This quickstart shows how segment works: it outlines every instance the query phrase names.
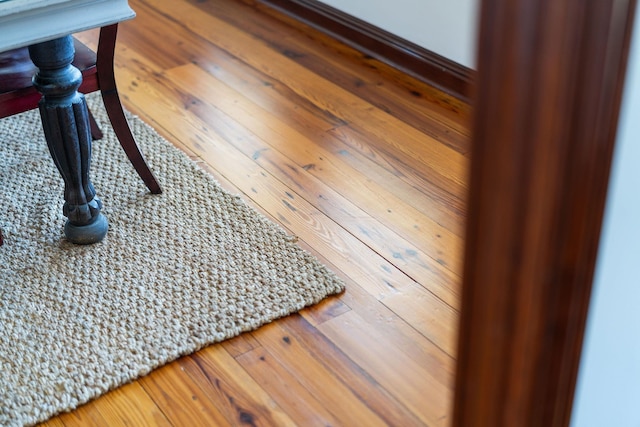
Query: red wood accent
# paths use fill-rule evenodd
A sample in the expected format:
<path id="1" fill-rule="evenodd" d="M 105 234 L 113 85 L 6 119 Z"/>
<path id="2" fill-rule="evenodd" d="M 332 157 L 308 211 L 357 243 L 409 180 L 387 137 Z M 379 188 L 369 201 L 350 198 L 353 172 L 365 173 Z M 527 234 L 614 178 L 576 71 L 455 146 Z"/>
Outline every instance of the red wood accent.
<path id="1" fill-rule="evenodd" d="M 454 426 L 550 426 L 565 426 L 569 424 L 594 271 L 624 77 L 629 40 L 635 8 L 635 0 L 585 2 L 577 0 L 484 0 L 482 4 L 477 88 L 469 208 L 454 415 Z"/>
<path id="2" fill-rule="evenodd" d="M 114 73 L 114 56 L 118 26 L 115 24 L 101 28 L 98 48 L 97 69 L 97 78 L 108 117 L 121 145 L 138 174 L 152 194 L 161 194 L 161 187 L 148 167 L 142 153 L 136 143 L 125 116 L 118 93 Z"/>
<path id="3" fill-rule="evenodd" d="M 0 53 L 0 117 L 6 117 L 36 108 L 41 97 L 40 93 L 33 87 L 31 80 L 37 69 L 30 60 L 27 47 Z M 73 65 L 81 71 L 83 76 L 83 83 L 78 90 L 83 93 L 90 93 L 99 90 L 96 74 L 96 54 L 90 49 L 79 41 L 74 38 L 74 47 L 76 51 Z"/>

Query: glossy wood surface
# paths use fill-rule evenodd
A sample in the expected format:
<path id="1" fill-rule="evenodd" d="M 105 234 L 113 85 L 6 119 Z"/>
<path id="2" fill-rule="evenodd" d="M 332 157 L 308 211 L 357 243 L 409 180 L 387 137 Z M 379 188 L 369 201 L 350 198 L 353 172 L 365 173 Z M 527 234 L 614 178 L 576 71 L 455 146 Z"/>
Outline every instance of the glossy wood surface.
<path id="1" fill-rule="evenodd" d="M 635 0 L 605 0 L 594 2 L 543 0 L 485 0 L 482 5 L 482 21 L 479 51 L 478 88 L 475 116 L 467 240 L 454 422 L 455 427 L 569 426 L 603 213 L 635 5 Z"/>
<path id="2" fill-rule="evenodd" d="M 292 25 L 297 25 L 296 21 L 300 21 L 334 37 L 352 47 L 407 73 L 416 78 L 464 101 L 470 100 L 474 77 L 474 71 L 451 60 L 368 23 L 318 0 L 241 0 L 253 4 L 261 3 L 267 6 L 261 9 L 269 14 L 274 8 L 291 17 Z"/>
<path id="3" fill-rule="evenodd" d="M 81 426 L 146 425 L 285 425 L 450 426 L 454 381 L 468 168 L 468 106 L 308 28 L 288 24 L 237 0 L 136 0 L 130 2 L 138 18 L 120 25 L 116 55 L 116 77 L 123 104 L 199 163 L 226 188 L 300 238 L 300 245 L 321 259 L 347 282 L 346 293 L 259 329 L 178 360 L 73 411 L 50 420 L 47 425 Z M 95 31 L 79 35 L 86 44 L 96 43 Z"/>

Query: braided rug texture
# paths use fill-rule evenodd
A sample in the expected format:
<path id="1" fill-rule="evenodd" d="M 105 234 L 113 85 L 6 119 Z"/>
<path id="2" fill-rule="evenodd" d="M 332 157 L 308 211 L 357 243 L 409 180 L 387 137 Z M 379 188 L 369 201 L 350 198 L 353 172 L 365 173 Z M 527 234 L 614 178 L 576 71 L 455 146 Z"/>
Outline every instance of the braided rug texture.
<path id="1" fill-rule="evenodd" d="M 53 164 L 44 139 L 37 110 L 0 120 L 0 228 L 4 230 L 5 242 L 0 248 L 0 425 L 30 425 L 77 406 L 184 355 L 302 309 L 344 289 L 341 280 L 300 247 L 285 232 L 219 186 L 214 179 L 135 116 L 128 115 L 134 135 L 163 188 L 163 195 L 151 195 L 132 168 L 112 131 L 98 95 L 87 96 L 89 106 L 105 134 L 102 140 L 93 142 L 92 177 L 111 227 L 105 241 L 91 246 L 76 246 L 64 240 L 62 208 L 63 182 Z"/>

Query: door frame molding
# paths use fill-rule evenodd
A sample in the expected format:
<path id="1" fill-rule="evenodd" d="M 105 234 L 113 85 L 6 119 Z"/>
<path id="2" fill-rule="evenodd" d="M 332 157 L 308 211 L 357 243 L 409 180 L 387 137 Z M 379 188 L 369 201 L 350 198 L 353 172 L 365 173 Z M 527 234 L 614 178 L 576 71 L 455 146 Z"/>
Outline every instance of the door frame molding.
<path id="1" fill-rule="evenodd" d="M 569 426 L 598 247 L 636 2 L 632 0 L 600 0 L 592 3 L 579 0 L 482 0 L 480 28 L 467 231 L 453 422 L 453 426 Z"/>

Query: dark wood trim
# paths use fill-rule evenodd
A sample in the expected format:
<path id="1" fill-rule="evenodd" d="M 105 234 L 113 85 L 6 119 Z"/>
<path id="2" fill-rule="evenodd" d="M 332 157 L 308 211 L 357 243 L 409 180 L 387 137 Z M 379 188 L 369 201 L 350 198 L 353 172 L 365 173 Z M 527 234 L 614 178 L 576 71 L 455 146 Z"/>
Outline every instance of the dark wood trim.
<path id="1" fill-rule="evenodd" d="M 468 68 L 368 23 L 316 0 L 256 0 L 325 33 L 362 52 L 464 101 L 470 101 L 474 71 Z"/>
<path id="2" fill-rule="evenodd" d="M 592 3 L 575 0 L 483 0 L 482 7 L 469 210 L 453 426 L 565 426 L 569 424 L 596 259 L 634 11 L 635 0 L 600 0 Z"/>

